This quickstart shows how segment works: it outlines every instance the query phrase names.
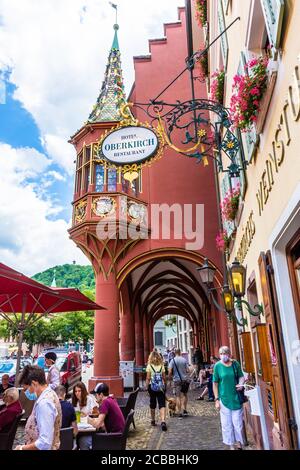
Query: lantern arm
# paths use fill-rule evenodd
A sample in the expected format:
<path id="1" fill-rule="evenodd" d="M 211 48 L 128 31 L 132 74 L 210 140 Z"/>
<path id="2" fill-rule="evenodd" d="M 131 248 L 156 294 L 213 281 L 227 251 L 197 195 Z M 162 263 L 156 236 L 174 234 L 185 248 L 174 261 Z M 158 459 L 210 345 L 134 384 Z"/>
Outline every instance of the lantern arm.
<path id="1" fill-rule="evenodd" d="M 209 297 L 212 299 L 213 303 L 217 309 L 223 312 L 223 313 L 227 313 L 227 311 L 222 307 L 221 307 L 215 298 L 213 294 L 213 292 L 219 290 L 216 288 L 210 288 L 208 294 L 209 292 Z"/>
<path id="2" fill-rule="evenodd" d="M 247 319 L 243 318 L 243 317 L 239 320 L 236 315 L 234 309 L 230 312 L 229 312 L 225 309 L 219 305 L 213 294 L 213 291 L 219 290 L 216 288 L 212 288 L 210 289 L 209 290 L 209 295 L 217 309 L 223 313 L 225 313 L 230 321 L 235 321 L 238 325 L 243 327 L 248 325 L 248 323 Z M 240 303 L 238 306 L 236 302 L 236 304 L 239 308 L 241 305 Z"/>
<path id="3" fill-rule="evenodd" d="M 258 317 L 262 315 L 263 317 L 264 315 L 264 310 L 262 305 L 258 304 L 256 305 L 252 308 L 250 304 L 245 300 L 238 298 L 236 301 L 236 303 L 237 307 L 241 310 L 243 304 L 246 306 L 248 313 L 252 316 Z"/>

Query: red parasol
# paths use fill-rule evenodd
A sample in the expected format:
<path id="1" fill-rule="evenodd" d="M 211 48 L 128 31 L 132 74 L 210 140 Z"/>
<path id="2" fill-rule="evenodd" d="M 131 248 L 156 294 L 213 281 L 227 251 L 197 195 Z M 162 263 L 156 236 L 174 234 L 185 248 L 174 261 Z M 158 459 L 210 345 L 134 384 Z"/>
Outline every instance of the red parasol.
<path id="1" fill-rule="evenodd" d="M 19 334 L 16 374 L 16 381 L 19 372 L 20 364 L 21 352 L 24 330 L 30 327 L 43 316 L 55 313 L 88 310 L 99 310 L 104 308 L 92 301 L 77 289 L 71 288 L 54 288 L 48 287 L 1 263 L 0 264 L 0 315 L 18 330 Z M 21 319 L 17 317 L 17 313 L 22 313 Z"/>

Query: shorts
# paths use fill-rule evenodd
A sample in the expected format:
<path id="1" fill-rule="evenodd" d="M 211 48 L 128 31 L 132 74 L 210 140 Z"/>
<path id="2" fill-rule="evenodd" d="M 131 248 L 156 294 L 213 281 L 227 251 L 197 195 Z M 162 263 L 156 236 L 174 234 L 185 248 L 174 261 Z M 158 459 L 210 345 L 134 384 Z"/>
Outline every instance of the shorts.
<path id="1" fill-rule="evenodd" d="M 184 395 L 181 391 L 181 381 L 174 382 L 174 387 L 175 395 L 176 397 L 180 397 L 180 396 Z"/>
<path id="2" fill-rule="evenodd" d="M 157 402 L 158 404 L 159 409 L 164 408 L 165 408 L 166 404 L 165 393 L 160 391 L 161 392 L 156 392 L 152 390 L 151 389 L 149 385 L 148 390 L 150 397 L 150 409 L 156 409 Z"/>

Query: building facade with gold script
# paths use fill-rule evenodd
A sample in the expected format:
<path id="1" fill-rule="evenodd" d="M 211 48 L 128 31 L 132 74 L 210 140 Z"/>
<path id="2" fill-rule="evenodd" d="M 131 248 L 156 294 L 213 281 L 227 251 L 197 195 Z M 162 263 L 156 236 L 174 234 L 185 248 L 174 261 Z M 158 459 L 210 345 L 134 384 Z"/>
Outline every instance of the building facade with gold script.
<path id="1" fill-rule="evenodd" d="M 262 303 L 265 313 L 259 317 L 250 316 L 245 308 L 243 313 L 248 325 L 238 328 L 240 360 L 253 385 L 261 386 L 266 426 L 271 449 L 291 449 L 299 447 L 300 439 L 300 265 L 300 151 L 299 147 L 300 127 L 300 47 L 299 34 L 300 2 L 296 0 L 222 0 L 207 0 L 206 42 L 210 42 L 236 18 L 241 17 L 209 50 L 208 61 L 207 87 L 212 99 L 222 99 L 225 107 L 238 111 L 233 96 L 238 100 L 240 117 L 235 126 L 237 134 L 241 130 L 244 155 L 239 156 L 248 162 L 247 170 L 241 172 L 239 178 L 229 178 L 227 173 L 219 173 L 220 199 L 232 196 L 232 191 L 236 189 L 240 192 L 239 206 L 233 221 L 222 219 L 227 238 L 226 253 L 228 266 L 237 258 L 247 269 L 246 299 L 252 307 Z M 260 419 L 251 415 L 249 403 L 245 408 L 248 425 L 251 429 L 258 446 L 263 447 Z M 245 87 L 256 75 L 261 78 L 253 81 L 249 101 L 237 94 L 237 89 L 245 92 Z M 259 71 L 256 64 L 261 64 Z"/>

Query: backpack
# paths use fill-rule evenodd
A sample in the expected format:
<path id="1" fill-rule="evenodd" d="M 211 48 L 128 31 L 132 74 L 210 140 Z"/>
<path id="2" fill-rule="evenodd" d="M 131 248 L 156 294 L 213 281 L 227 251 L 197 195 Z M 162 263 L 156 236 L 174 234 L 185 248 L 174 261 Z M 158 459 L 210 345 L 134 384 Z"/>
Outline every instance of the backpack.
<path id="1" fill-rule="evenodd" d="M 155 392 L 159 392 L 164 390 L 164 384 L 162 374 L 162 366 L 159 372 L 158 371 L 157 373 L 151 364 L 151 369 L 152 369 L 154 373 L 151 378 L 150 386 L 151 390 Z"/>

